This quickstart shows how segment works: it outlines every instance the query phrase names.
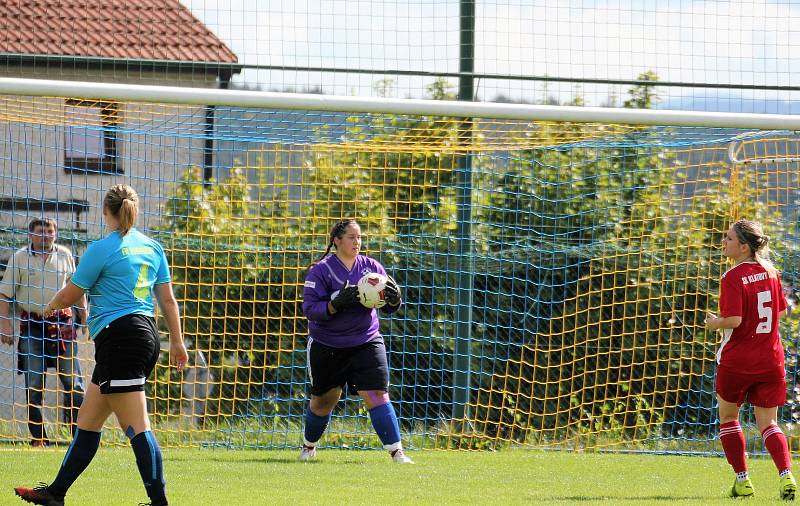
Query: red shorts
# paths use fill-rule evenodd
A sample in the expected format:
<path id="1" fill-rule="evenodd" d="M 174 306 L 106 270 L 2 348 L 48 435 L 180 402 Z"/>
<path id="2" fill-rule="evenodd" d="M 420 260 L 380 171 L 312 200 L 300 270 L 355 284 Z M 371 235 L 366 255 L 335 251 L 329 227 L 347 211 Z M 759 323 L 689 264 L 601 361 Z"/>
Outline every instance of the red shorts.
<path id="1" fill-rule="evenodd" d="M 745 401 L 756 407 L 769 408 L 781 406 L 786 402 L 787 394 L 785 377 L 777 379 L 775 375 L 758 375 L 738 374 L 725 368 L 717 368 L 716 375 L 716 392 L 724 400 L 741 406 Z"/>

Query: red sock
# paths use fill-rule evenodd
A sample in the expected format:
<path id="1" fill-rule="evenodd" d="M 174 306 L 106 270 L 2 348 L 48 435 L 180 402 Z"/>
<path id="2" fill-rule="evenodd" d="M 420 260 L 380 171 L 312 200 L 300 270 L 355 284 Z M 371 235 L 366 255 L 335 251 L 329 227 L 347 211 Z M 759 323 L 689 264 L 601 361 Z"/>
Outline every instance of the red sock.
<path id="1" fill-rule="evenodd" d="M 791 469 L 791 456 L 785 436 L 777 425 L 771 423 L 762 433 L 762 439 L 776 466 L 779 472 Z"/>
<path id="2" fill-rule="evenodd" d="M 719 434 L 720 441 L 727 460 L 732 467 L 735 473 L 739 473 L 747 471 L 747 467 L 745 455 L 745 439 L 740 425 L 738 421 L 733 421 L 720 425 Z"/>

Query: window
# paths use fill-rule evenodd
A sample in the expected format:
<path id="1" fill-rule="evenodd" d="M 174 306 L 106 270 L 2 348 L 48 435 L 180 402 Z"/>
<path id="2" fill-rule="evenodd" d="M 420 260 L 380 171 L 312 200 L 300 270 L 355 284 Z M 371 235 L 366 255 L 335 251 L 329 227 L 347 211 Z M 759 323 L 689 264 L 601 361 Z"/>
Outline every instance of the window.
<path id="1" fill-rule="evenodd" d="M 81 100 L 67 100 L 65 108 L 65 117 L 66 121 L 64 145 L 65 149 L 65 172 L 74 173 L 122 174 L 124 170 L 118 160 L 117 141 L 117 127 L 120 122 L 119 105 L 115 103 Z"/>

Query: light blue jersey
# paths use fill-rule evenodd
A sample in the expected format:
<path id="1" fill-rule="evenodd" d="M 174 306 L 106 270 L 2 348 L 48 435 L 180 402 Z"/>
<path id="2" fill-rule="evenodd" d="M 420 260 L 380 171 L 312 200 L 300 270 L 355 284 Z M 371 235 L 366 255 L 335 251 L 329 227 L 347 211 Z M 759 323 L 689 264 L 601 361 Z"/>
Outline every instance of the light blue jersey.
<path id="1" fill-rule="evenodd" d="M 135 229 L 131 229 L 124 237 L 115 231 L 106 237 L 91 244 L 83 255 L 71 281 L 89 294 L 90 300 L 88 324 L 90 336 L 94 339 L 105 327 L 118 318 L 130 314 L 139 314 L 154 316 L 153 286 L 171 281 L 168 263 L 162 245 Z"/>

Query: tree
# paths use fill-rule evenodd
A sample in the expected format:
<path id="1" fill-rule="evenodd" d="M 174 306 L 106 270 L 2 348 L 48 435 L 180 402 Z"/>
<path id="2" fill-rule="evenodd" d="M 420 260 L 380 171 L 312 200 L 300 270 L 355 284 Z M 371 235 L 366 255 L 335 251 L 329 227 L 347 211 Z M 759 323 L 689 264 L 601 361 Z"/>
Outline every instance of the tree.
<path id="1" fill-rule="evenodd" d="M 652 71 L 639 74 L 638 80 L 644 82 L 631 87 L 628 93 L 630 98 L 624 102 L 624 108 L 631 108 L 648 109 L 653 107 L 658 100 L 658 96 L 655 91 L 655 85 L 648 84 L 648 82 L 655 82 L 659 79 L 657 74 Z"/>
<path id="2" fill-rule="evenodd" d="M 711 295 L 695 285 L 708 278 L 713 248 L 707 241 L 706 228 L 695 225 L 702 220 L 723 221 L 728 212 L 721 201 L 712 206 L 706 195 L 696 195 L 696 207 L 675 199 L 675 190 L 686 177 L 667 145 L 671 131 L 639 127 L 543 122 L 531 125 L 531 147 L 510 155 L 482 185 L 487 188 L 478 222 L 484 223 L 488 255 L 496 261 L 476 270 L 475 322 L 487 322 L 475 328 L 477 341 L 494 343 L 494 354 L 500 367 L 494 376 L 479 378 L 474 420 L 482 420 L 476 430 L 506 439 L 534 442 L 575 441 L 595 445 L 606 435 L 611 441 L 648 439 L 666 429 L 677 416 L 678 392 L 692 391 L 687 385 L 701 380 L 714 351 L 707 347 L 695 352 L 704 336 L 701 323 Z M 627 106 L 651 106 L 655 99 L 651 84 L 632 88 Z M 642 79 L 655 81 L 658 77 L 648 72 Z M 517 417 L 526 416 L 524 425 Z"/>
<path id="3" fill-rule="evenodd" d="M 426 90 L 431 99 L 436 100 L 454 100 L 457 98 L 457 94 L 452 90 L 456 87 L 450 83 L 449 80 L 443 77 L 438 77 L 434 82 L 426 87 Z"/>
<path id="4" fill-rule="evenodd" d="M 165 246 L 171 266 L 176 297 L 180 300 L 185 335 L 207 356 L 209 367 L 217 380 L 214 389 L 217 397 L 210 402 L 206 419 L 210 422 L 238 413 L 247 412 L 264 397 L 263 386 L 280 359 L 278 340 L 288 323 L 274 318 L 275 313 L 291 322 L 300 320 L 296 297 L 287 296 L 287 303 L 276 307 L 271 301 L 283 300 L 280 281 L 276 284 L 270 274 L 288 279 L 293 287 L 297 285 L 297 264 L 311 262 L 307 255 L 292 255 L 292 251 L 303 251 L 297 246 L 301 239 L 287 231 L 287 223 L 266 215 L 267 199 L 257 203 L 250 197 L 255 186 L 242 168 L 233 168 L 225 182 L 203 181 L 200 168 L 190 168 L 167 200 L 157 236 Z M 273 172 L 270 184 L 281 190 L 270 196 L 276 201 L 285 202 L 286 185 Z M 256 178 L 263 187 L 268 167 L 262 165 Z M 180 381 L 159 383 L 160 388 L 178 388 Z M 174 391 L 171 397 L 165 393 L 155 396 L 158 400 L 174 398 L 180 394 Z M 280 243 L 280 254 L 273 254 L 273 241 Z M 167 412 L 166 405 L 158 411 Z"/>

